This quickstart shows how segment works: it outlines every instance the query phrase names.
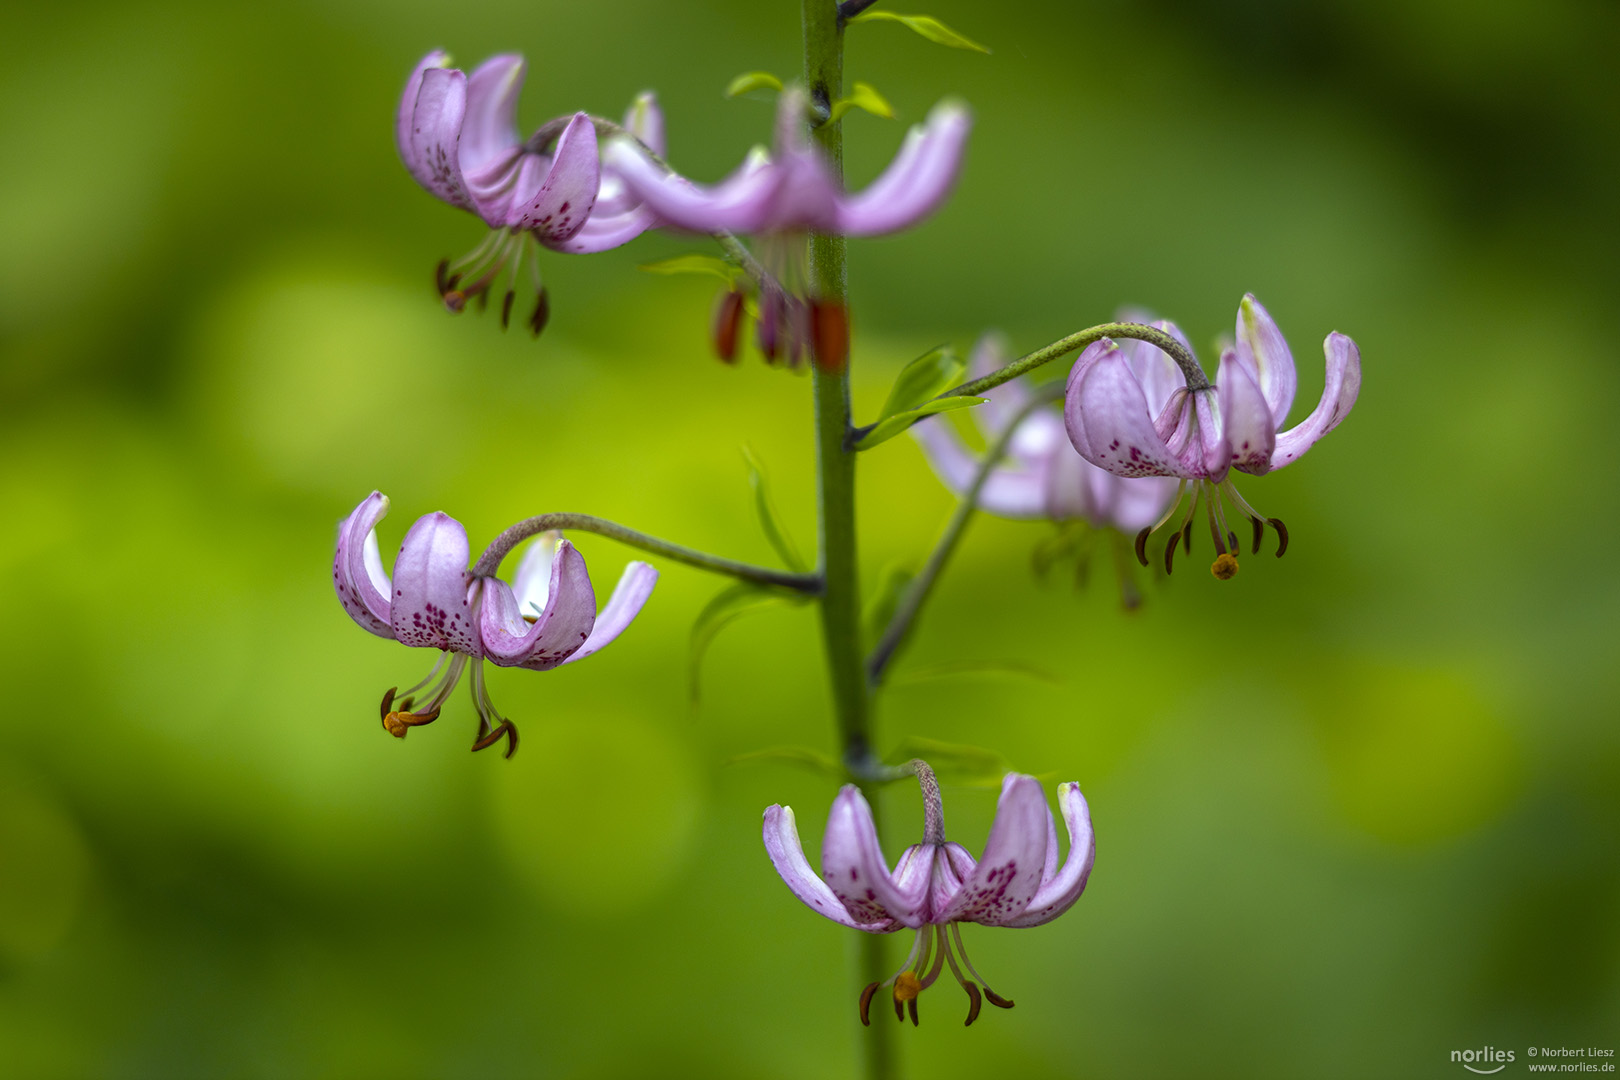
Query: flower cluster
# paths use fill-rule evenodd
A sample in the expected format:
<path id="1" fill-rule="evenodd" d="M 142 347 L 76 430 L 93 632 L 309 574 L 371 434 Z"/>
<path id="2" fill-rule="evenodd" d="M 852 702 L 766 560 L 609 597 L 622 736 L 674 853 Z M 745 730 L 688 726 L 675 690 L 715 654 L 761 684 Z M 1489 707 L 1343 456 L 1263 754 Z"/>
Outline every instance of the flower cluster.
<path id="1" fill-rule="evenodd" d="M 656 583 L 658 572 L 645 562 L 630 562 L 607 604 L 598 614 L 594 590 L 583 558 L 568 541 L 550 533 L 532 542 L 511 584 L 468 572 L 469 542 L 463 525 L 441 512 L 420 517 L 404 536 L 391 579 L 383 569 L 375 527 L 388 511 L 388 498 L 374 491 L 341 523 L 332 577 L 338 597 L 349 617 L 369 632 L 408 646 L 438 649 L 441 654 L 427 678 L 402 692 L 393 687 L 384 694 L 381 707 L 382 724 L 389 733 L 403 739 L 411 727 L 433 722 L 468 667 L 480 727 L 472 750 L 482 750 L 506 737 L 508 758 L 517 749 L 517 728 L 497 711 L 487 692 L 481 661 L 541 671 L 587 658 L 616 639 L 638 615 Z"/>
<path id="2" fill-rule="evenodd" d="M 948 968 L 969 997 L 968 1025 L 978 1017 L 982 997 L 1005 1009 L 1015 1003 L 994 993 L 967 957 L 958 923 L 973 922 L 988 926 L 1031 927 L 1051 921 L 1072 907 L 1084 890 L 1094 861 L 1095 847 L 1088 806 L 1076 783 L 1059 784 L 1058 797 L 1069 835 L 1069 854 L 1059 867 L 1057 828 L 1038 780 L 1018 773 L 1006 775 L 982 858 L 975 860 L 962 845 L 945 840 L 942 802 L 935 774 L 924 762 L 911 762 L 923 794 L 925 828 L 922 842 L 906 848 L 891 872 L 882 853 L 870 808 L 857 786 L 846 785 L 834 800 L 824 837 L 819 877 L 805 857 L 792 808 L 774 804 L 764 812 L 763 841 L 775 869 L 798 898 L 816 912 L 840 924 L 871 933 L 885 934 L 908 928 L 918 932 L 903 968 L 886 980 L 866 986 L 859 1003 L 862 1023 L 869 1023 L 869 1006 L 878 989 L 889 988 L 897 1017 L 918 1023 L 917 998 Z"/>
<path id="3" fill-rule="evenodd" d="M 1278 556 L 1285 552 L 1289 535 L 1280 519 L 1265 517 L 1240 495 L 1229 477 L 1232 469 L 1259 476 L 1295 461 L 1347 416 L 1360 392 L 1360 353 L 1352 339 L 1335 331 L 1325 338 L 1326 374 L 1323 396 L 1309 416 L 1288 431 L 1282 430 L 1296 393 L 1297 379 L 1292 353 L 1273 319 L 1252 295 L 1245 295 L 1237 315 L 1235 345 L 1223 351 L 1214 385 L 1198 369 L 1184 370 L 1158 348 L 1145 342 L 1101 340 L 1084 350 L 1071 371 L 1066 388 L 1065 423 L 1072 445 L 1087 461 L 1119 477 L 1175 477 L 1182 483 L 1175 502 L 1157 522 L 1140 530 L 1136 551 L 1145 564 L 1146 539 L 1173 517 L 1190 486 L 1190 505 L 1166 544 L 1165 565 L 1169 571 L 1178 539 L 1190 551 L 1194 519 L 1202 504 L 1217 555 L 1211 572 L 1224 581 L 1237 573 L 1238 536 L 1229 527 L 1222 496 L 1251 523 L 1256 554 L 1268 523 L 1279 534 Z M 1184 335 L 1170 322 L 1157 323 L 1193 355 Z"/>

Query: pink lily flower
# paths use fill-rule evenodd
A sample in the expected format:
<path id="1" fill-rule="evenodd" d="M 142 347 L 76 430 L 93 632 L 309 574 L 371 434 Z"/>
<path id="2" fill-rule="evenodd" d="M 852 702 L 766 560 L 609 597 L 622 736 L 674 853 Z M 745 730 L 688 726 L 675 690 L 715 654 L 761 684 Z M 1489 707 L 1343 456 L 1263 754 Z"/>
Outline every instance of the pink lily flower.
<path id="1" fill-rule="evenodd" d="M 1139 531 L 1135 550 L 1146 565 L 1146 539 L 1173 516 L 1189 486 L 1192 490 L 1191 506 L 1167 545 L 1165 564 L 1168 571 L 1178 539 L 1190 551 L 1193 518 L 1202 500 L 1217 555 L 1211 570 L 1217 578 L 1228 579 L 1238 571 L 1236 534 L 1229 529 L 1222 496 L 1251 522 L 1256 554 L 1268 523 L 1279 535 L 1278 557 L 1286 551 L 1289 534 L 1280 519 L 1262 516 L 1238 492 L 1229 475 L 1232 468 L 1258 476 L 1293 462 L 1348 415 L 1359 393 L 1361 378 L 1359 350 L 1350 338 L 1334 331 L 1325 339 L 1326 381 L 1322 398 L 1310 415 L 1288 431 L 1282 429 L 1296 393 L 1297 379 L 1291 351 L 1271 316 L 1252 295 L 1245 295 L 1237 317 L 1235 346 L 1223 351 L 1214 386 L 1197 371 L 1183 372 L 1167 354 L 1147 343 L 1099 341 L 1082 352 L 1068 378 L 1064 419 L 1071 443 L 1087 461 L 1120 477 L 1166 476 L 1182 482 L 1176 501 L 1158 522 Z M 1172 323 L 1158 325 L 1186 345 L 1186 339 Z"/>
<path id="2" fill-rule="evenodd" d="M 963 104 L 947 101 L 936 105 L 923 125 L 911 128 L 890 166 L 861 193 L 847 193 L 810 140 L 805 122 L 806 100 L 802 90 L 791 88 L 780 95 L 772 151 L 755 148 L 732 175 L 713 186 L 701 186 L 679 175 L 632 140 L 620 138 L 609 142 L 602 160 L 665 226 L 699 233 L 751 233 L 760 239 L 759 256 L 769 279 L 759 281 L 758 345 L 769 361 L 784 353 L 792 364 L 812 345 L 823 315 L 815 297 L 807 297 L 807 233 L 816 232 L 868 237 L 906 229 L 932 214 L 947 199 L 959 172 L 972 117 Z M 828 317 L 840 325 L 823 330 L 830 342 L 840 335 L 842 313 Z M 827 367 L 842 367 L 843 357 L 826 359 L 817 357 Z"/>
<path id="3" fill-rule="evenodd" d="M 1055 823 L 1038 780 L 1024 774 L 1006 776 L 982 859 L 976 860 L 959 844 L 946 841 L 938 782 L 926 763 L 913 762 L 925 804 L 924 841 L 905 849 L 891 873 L 883 856 L 869 806 L 857 787 L 846 784 L 833 803 L 824 839 L 820 876 L 810 869 L 791 808 L 773 804 L 764 814 L 763 840 L 774 867 L 802 903 L 840 924 L 871 933 L 891 933 L 906 927 L 919 931 L 903 968 L 889 979 L 866 987 L 859 1001 L 862 1023 L 869 1024 L 869 1003 L 878 989 L 889 987 L 898 1019 L 908 1010 L 914 1026 L 918 1021 L 916 997 L 935 982 L 946 965 L 969 997 L 968 1025 L 978 1017 L 982 996 L 998 1007 L 1011 1008 L 1014 1003 L 994 993 L 969 962 L 957 923 L 974 922 L 991 926 L 1026 927 L 1047 923 L 1069 909 L 1083 893 L 1094 861 L 1095 847 L 1088 806 L 1076 783 L 1060 784 L 1057 795 L 1071 841 L 1068 854 L 1060 869 Z"/>
<path id="4" fill-rule="evenodd" d="M 607 605 L 598 613 L 594 590 L 583 558 L 571 544 L 555 534 L 542 535 L 530 545 L 511 584 L 494 577 L 477 577 L 469 572 L 469 544 L 464 526 L 444 513 L 427 514 L 413 524 L 401 544 L 391 580 L 383 568 L 375 528 L 389 508 L 388 498 L 374 491 L 341 523 L 332 573 L 336 592 L 346 612 L 366 631 L 411 646 L 441 650 L 430 675 L 401 694 L 393 687 L 383 695 L 381 713 L 384 729 L 403 739 L 411 727 L 431 723 L 468 669 L 480 728 L 472 750 L 482 750 L 507 737 L 509 758 L 518 746 L 517 728 L 496 709 L 486 689 L 482 662 L 541 671 L 585 659 L 616 639 L 639 614 L 655 584 L 659 573 L 645 562 L 629 562 Z"/>
<path id="5" fill-rule="evenodd" d="M 1122 478 L 1090 464 L 1076 452 L 1066 436 L 1062 417 L 1054 410 L 1040 408 L 1025 415 L 1013 435 L 1004 462 L 993 466 L 980 490 L 976 505 L 990 514 L 1015 519 L 1081 520 L 1099 528 L 1114 528 L 1131 535 L 1158 518 L 1175 490 L 1175 481 L 1161 477 Z M 910 429 L 935 471 L 949 489 L 961 496 L 968 490 L 981 464 L 944 418 L 931 418 Z M 1014 381 L 988 391 L 988 401 L 971 412 L 987 442 L 994 445 L 1031 401 L 1031 392 L 1022 382 Z M 980 378 L 1005 366 L 1011 359 L 1004 338 L 990 333 L 976 343 L 969 364 L 971 377 Z"/>
<path id="6" fill-rule="evenodd" d="M 655 223 L 652 214 L 627 195 L 619 177 L 600 168 L 596 126 L 584 111 L 543 125 L 526 142 L 518 135 L 514 116 L 527 65 L 519 54 L 502 54 L 488 59 L 470 74 L 448 67 L 448 54 L 437 50 L 420 60 L 407 82 L 395 121 L 398 150 L 410 173 L 426 190 L 448 203 L 475 213 L 493 230 L 476 250 L 454 263 L 442 262 L 437 276 L 441 296 L 452 311 L 461 311 L 469 298 L 484 297 L 502 271 L 511 274 L 502 314 L 504 327 L 526 265 L 538 300 L 529 325 L 537 334 L 549 313 L 533 244 L 569 253 L 597 253 L 626 243 Z M 643 93 L 625 114 L 624 131 L 663 153 L 663 119 L 653 94 Z"/>

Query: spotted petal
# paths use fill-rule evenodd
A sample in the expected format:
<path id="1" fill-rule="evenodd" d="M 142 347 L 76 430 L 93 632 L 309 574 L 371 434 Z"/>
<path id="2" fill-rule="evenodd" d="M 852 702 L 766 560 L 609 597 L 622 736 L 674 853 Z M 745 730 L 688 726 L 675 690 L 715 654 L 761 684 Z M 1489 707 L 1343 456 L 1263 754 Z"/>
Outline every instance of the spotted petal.
<path id="1" fill-rule="evenodd" d="M 1049 853 L 1040 888 L 1022 914 L 1001 924 L 1014 927 L 1028 927 L 1050 921 L 1063 913 L 1077 901 L 1085 887 L 1094 862 L 1095 846 L 1088 806 L 1076 783 L 1064 783 L 1058 787 L 1058 800 L 1066 822 L 1070 844 L 1068 855 L 1061 869 L 1056 871 L 1057 836 L 1051 814 L 1047 811 Z"/>
<path id="2" fill-rule="evenodd" d="M 650 210 L 638 204 L 634 208 L 615 215 L 604 215 L 599 202 L 588 220 L 573 236 L 566 240 L 542 239 L 547 248 L 567 253 L 588 254 L 613 249 L 629 242 L 657 224 L 657 219 Z"/>
<path id="3" fill-rule="evenodd" d="M 537 192 L 523 204 L 514 206 L 511 223 L 518 228 L 534 230 L 543 241 L 556 242 L 569 240 L 585 225 L 593 207 L 600 181 L 600 167 L 594 126 L 586 114 L 581 112 L 575 115 L 559 138 L 549 171 Z"/>
<path id="4" fill-rule="evenodd" d="M 881 932 L 895 928 L 887 919 L 872 923 L 858 922 L 850 916 L 844 905 L 823 880 L 813 872 L 804 853 L 792 808 L 774 804 L 764 812 L 763 837 L 768 856 L 779 875 L 798 898 L 813 910 L 842 925 L 871 932 Z"/>
<path id="5" fill-rule="evenodd" d="M 1269 313 L 1252 294 L 1245 294 L 1236 321 L 1236 348 L 1239 361 L 1246 365 L 1254 376 L 1272 415 L 1272 431 L 1281 430 L 1296 395 L 1297 375 L 1294 361 L 1286 341 Z"/>
<path id="6" fill-rule="evenodd" d="M 1222 420 L 1222 439 L 1232 468 L 1259 475 L 1269 471 L 1275 440 L 1275 430 L 1270 406 L 1250 372 L 1233 351 L 1229 350 L 1223 355 L 1218 371 L 1219 408 Z"/>
<path id="7" fill-rule="evenodd" d="M 596 601 L 583 558 L 568 540 L 559 541 L 549 567 L 550 573 L 543 608 L 535 613 L 522 611 L 512 589 L 499 579 L 487 580 L 478 626 L 486 656 L 496 664 L 542 671 L 556 666 L 581 647 L 589 637 L 596 618 Z"/>
<path id="8" fill-rule="evenodd" d="M 934 916 L 936 922 L 971 921 L 998 926 L 1022 914 L 1039 891 L 1048 843 L 1048 810 L 1039 782 L 1032 777 L 1016 773 L 1006 776 L 984 853 L 949 904 Z"/>
<path id="9" fill-rule="evenodd" d="M 410 119 L 399 134 L 402 156 L 413 177 L 432 194 L 458 207 L 474 209 L 460 166 L 459 143 L 466 110 L 467 82 L 464 72 L 432 65 L 424 59 L 419 78 L 413 73 L 418 89 Z"/>
<path id="10" fill-rule="evenodd" d="M 573 663 L 592 655 L 616 639 L 639 614 L 647 601 L 659 576 L 657 570 L 647 563 L 633 560 L 626 567 L 607 604 L 599 613 L 587 640 L 562 663 Z"/>
<path id="11" fill-rule="evenodd" d="M 822 876 L 854 922 L 868 925 L 894 921 L 913 928 L 922 925 L 927 903 L 926 891 L 904 892 L 893 881 L 882 853 L 869 806 L 856 786 L 845 785 L 833 802 L 824 839 L 822 858 Z"/>
<path id="12" fill-rule="evenodd" d="M 836 229 L 850 235 L 874 235 L 904 230 L 933 213 L 947 199 L 959 173 L 965 142 L 972 126 L 971 113 L 959 103 L 947 102 L 934 106 L 923 128 L 913 128 L 887 170 L 862 192 L 839 200 Z"/>
<path id="13" fill-rule="evenodd" d="M 387 513 L 389 502 L 386 496 L 374 491 L 340 524 L 333 573 L 335 589 L 345 611 L 363 628 L 380 637 L 391 638 L 395 636 L 390 624 L 390 598 L 392 586 L 381 562 L 375 526 Z"/>
<path id="14" fill-rule="evenodd" d="M 1326 379 L 1322 398 L 1311 414 L 1296 427 L 1278 434 L 1270 463 L 1271 469 L 1279 468 L 1296 460 L 1319 439 L 1339 424 L 1350 411 L 1358 396 L 1361 379 L 1359 349 L 1350 337 L 1334 332 L 1323 342 L 1326 359 Z"/>
<path id="15" fill-rule="evenodd" d="M 1176 458 L 1155 429 L 1141 385 L 1127 363 L 1124 355 L 1112 341 L 1105 339 L 1088 347 L 1077 361 L 1068 385 L 1065 401 L 1065 424 L 1072 444 L 1087 461 L 1114 474 L 1129 477 L 1160 475 L 1188 477 L 1198 474 Z"/>
<path id="16" fill-rule="evenodd" d="M 395 638 L 409 646 L 445 649 L 477 656 L 481 655 L 471 601 L 474 585 L 468 572 L 469 546 L 465 530 L 459 522 L 440 512 L 425 515 L 414 523 L 404 539 L 394 567 L 391 623 Z"/>

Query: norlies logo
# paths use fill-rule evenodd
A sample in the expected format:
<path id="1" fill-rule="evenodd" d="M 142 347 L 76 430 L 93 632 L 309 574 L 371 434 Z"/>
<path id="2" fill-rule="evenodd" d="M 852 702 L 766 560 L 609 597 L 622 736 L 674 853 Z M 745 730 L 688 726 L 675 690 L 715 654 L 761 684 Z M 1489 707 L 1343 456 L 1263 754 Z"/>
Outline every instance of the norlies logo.
<path id="1" fill-rule="evenodd" d="M 1500 1072 L 1511 1062 L 1515 1060 L 1514 1051 L 1502 1050 L 1487 1046 L 1479 1049 L 1457 1050 L 1450 1051 L 1450 1060 L 1477 1074 L 1488 1075 Z"/>

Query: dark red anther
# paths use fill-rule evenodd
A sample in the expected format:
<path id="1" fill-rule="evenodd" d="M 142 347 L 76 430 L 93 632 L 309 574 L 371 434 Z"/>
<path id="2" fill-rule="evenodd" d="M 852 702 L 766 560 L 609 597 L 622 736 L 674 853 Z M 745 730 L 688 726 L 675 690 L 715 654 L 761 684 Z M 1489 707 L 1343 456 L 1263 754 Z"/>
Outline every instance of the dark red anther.
<path id="1" fill-rule="evenodd" d="M 877 981 L 866 986 L 860 996 L 859 1003 L 859 1014 L 863 1026 L 870 1026 L 869 1009 L 872 998 L 881 984 Z"/>
<path id="2" fill-rule="evenodd" d="M 441 300 L 452 287 L 448 275 L 449 261 L 447 257 L 438 262 L 435 273 L 435 284 Z"/>
<path id="3" fill-rule="evenodd" d="M 1238 550 L 1239 544 L 1235 533 L 1229 530 L 1227 534 L 1228 546 L 1229 550 L 1234 553 Z"/>
<path id="4" fill-rule="evenodd" d="M 1262 520 L 1256 517 L 1251 519 L 1253 530 L 1253 535 L 1252 554 L 1258 554 L 1263 539 L 1265 524 Z"/>
<path id="5" fill-rule="evenodd" d="M 1150 565 L 1146 550 L 1146 543 L 1152 531 L 1151 527 L 1145 527 L 1136 534 L 1134 547 L 1136 556 L 1141 565 L 1145 567 Z M 1175 542 L 1174 536 L 1171 540 L 1171 547 Z"/>
<path id="6" fill-rule="evenodd" d="M 515 753 L 518 743 L 518 731 L 511 721 L 503 719 L 500 724 L 475 741 L 472 747 L 474 753 L 488 748 L 499 742 L 502 737 L 507 737 L 509 745 L 504 757 L 509 760 Z"/>
<path id="7" fill-rule="evenodd" d="M 1192 534 L 1193 532 L 1192 523 L 1190 519 L 1182 531 L 1181 539 L 1184 541 L 1184 551 L 1189 554 L 1191 553 Z"/>
<path id="8" fill-rule="evenodd" d="M 1180 536 L 1172 535 L 1166 547 L 1164 557 L 1164 566 L 1166 574 L 1169 575 L 1173 572 L 1173 561 L 1177 546 L 1177 542 Z"/>
<path id="9" fill-rule="evenodd" d="M 1012 1000 L 1003 998 L 996 994 L 986 985 L 983 989 L 984 996 L 994 1005 L 1000 1008 L 1007 1009 L 1013 1008 L 1015 1004 Z"/>
<path id="10" fill-rule="evenodd" d="M 906 1002 L 911 1021 L 914 1027 L 919 1026 L 919 1020 L 917 998 L 913 997 Z"/>
<path id="11" fill-rule="evenodd" d="M 504 331 L 509 327 L 510 315 L 515 299 L 515 290 L 508 289 L 503 299 L 501 314 L 501 326 Z"/>
<path id="12" fill-rule="evenodd" d="M 1279 544 L 1276 556 L 1280 558 L 1287 550 L 1289 539 L 1288 532 L 1283 522 L 1276 518 L 1268 518 L 1268 523 L 1278 533 Z"/>
<path id="13" fill-rule="evenodd" d="M 774 286 L 766 286 L 761 289 L 759 300 L 759 317 L 756 327 L 756 343 L 769 364 L 774 365 L 779 356 L 785 309 L 785 299 L 780 289 Z"/>
<path id="14" fill-rule="evenodd" d="M 812 300 L 810 304 L 812 361 L 822 373 L 839 374 L 846 370 L 849 345 L 849 328 L 847 308 L 838 301 Z"/>
<path id="15" fill-rule="evenodd" d="M 536 306 L 528 321 L 531 336 L 537 339 L 549 321 L 550 314 L 549 293 L 543 286 L 538 293 Z"/>
<path id="16" fill-rule="evenodd" d="M 391 710 L 398 687 L 392 687 L 387 690 L 383 696 L 381 704 L 380 716 L 385 719 Z"/>
<path id="17" fill-rule="evenodd" d="M 744 295 L 740 290 L 732 289 L 718 295 L 714 308 L 711 325 L 711 343 L 718 358 L 729 364 L 735 364 L 740 327 L 745 310 Z"/>
<path id="18" fill-rule="evenodd" d="M 978 1018 L 981 1007 L 981 997 L 977 985 L 971 981 L 962 983 L 970 999 L 970 1008 L 963 1026 L 969 1026 Z"/>

